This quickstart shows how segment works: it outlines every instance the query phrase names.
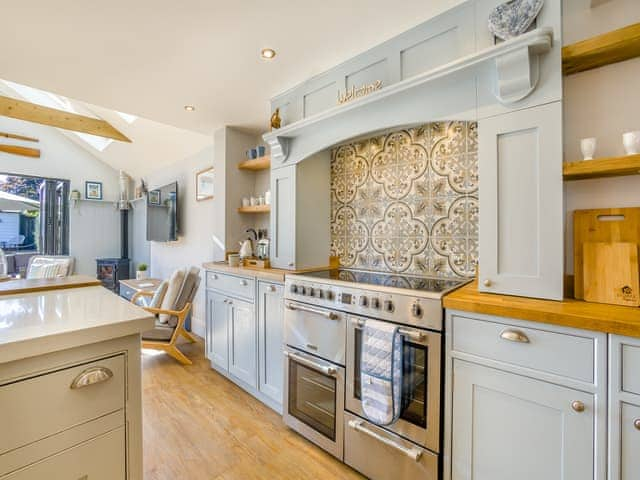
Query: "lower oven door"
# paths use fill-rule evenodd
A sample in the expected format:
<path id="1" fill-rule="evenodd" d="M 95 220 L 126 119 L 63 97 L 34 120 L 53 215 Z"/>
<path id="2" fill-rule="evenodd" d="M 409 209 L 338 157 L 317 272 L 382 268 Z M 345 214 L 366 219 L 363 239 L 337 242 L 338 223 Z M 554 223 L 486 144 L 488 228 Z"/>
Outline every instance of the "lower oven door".
<path id="1" fill-rule="evenodd" d="M 344 420 L 344 433 L 345 437 L 344 462 L 373 480 L 438 480 L 438 455 L 422 448 L 388 431 L 374 425 L 345 411 Z"/>
<path id="2" fill-rule="evenodd" d="M 411 327 L 402 326 L 400 330 L 403 340 L 402 355 L 403 367 L 402 408 L 400 418 L 394 424 L 383 427 L 436 453 L 440 452 L 440 410 L 441 388 L 441 344 L 442 338 L 440 333 Z M 360 366 L 360 359 L 362 340 L 362 327 L 366 319 L 349 315 L 347 327 L 346 410 L 365 418 L 361 403 Z"/>
<path id="3" fill-rule="evenodd" d="M 284 353 L 285 357 L 285 368 L 284 423 L 334 456 L 342 460 L 343 456 L 343 425 L 345 369 L 333 363 L 319 359 L 311 355 L 287 347 Z"/>

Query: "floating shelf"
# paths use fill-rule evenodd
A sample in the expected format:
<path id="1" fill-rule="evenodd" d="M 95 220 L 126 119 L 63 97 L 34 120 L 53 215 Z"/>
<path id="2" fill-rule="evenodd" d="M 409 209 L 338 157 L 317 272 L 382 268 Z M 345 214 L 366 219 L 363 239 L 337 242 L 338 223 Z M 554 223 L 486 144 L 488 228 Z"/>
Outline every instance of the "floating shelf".
<path id="1" fill-rule="evenodd" d="M 242 161 L 238 164 L 238 168 L 242 170 L 258 171 L 263 170 L 269 169 L 271 165 L 271 159 L 269 155 L 264 156 L 255 159 Z"/>
<path id="2" fill-rule="evenodd" d="M 563 176 L 566 181 L 597 178 L 632 175 L 636 174 L 640 174 L 640 154 L 636 155 L 629 155 L 621 157 L 617 157 L 605 158 L 567 163 L 563 165 Z"/>
<path id="3" fill-rule="evenodd" d="M 270 211 L 270 205 L 257 205 L 255 206 L 242 207 L 238 208 L 238 213 L 269 213 Z"/>
<path id="4" fill-rule="evenodd" d="M 562 55 L 563 75 L 569 75 L 623 61 L 640 56 L 640 22 L 563 47 Z"/>

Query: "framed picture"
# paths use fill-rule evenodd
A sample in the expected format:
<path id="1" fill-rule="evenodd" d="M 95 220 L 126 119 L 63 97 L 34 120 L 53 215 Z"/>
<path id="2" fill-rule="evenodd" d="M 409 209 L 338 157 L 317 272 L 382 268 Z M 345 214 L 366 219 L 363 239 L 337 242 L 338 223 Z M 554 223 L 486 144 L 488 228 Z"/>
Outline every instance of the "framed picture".
<path id="1" fill-rule="evenodd" d="M 211 167 L 200 171 L 196 173 L 196 200 L 199 201 L 205 200 L 213 198 L 214 194 L 214 169 L 215 168 Z"/>
<path id="2" fill-rule="evenodd" d="M 161 194 L 160 190 L 153 190 L 148 192 L 148 198 L 149 204 L 154 205 L 160 205 L 161 203 Z"/>
<path id="3" fill-rule="evenodd" d="M 85 198 L 91 200 L 102 200 L 103 198 L 102 182 L 90 181 L 85 181 Z"/>

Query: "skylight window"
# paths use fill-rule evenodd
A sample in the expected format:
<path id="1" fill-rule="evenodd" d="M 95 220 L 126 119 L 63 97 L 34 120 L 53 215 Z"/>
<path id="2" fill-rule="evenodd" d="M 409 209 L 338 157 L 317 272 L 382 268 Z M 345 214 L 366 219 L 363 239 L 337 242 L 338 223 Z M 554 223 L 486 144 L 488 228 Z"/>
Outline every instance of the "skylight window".
<path id="1" fill-rule="evenodd" d="M 5 80 L 1 81 L 12 89 L 22 97 L 28 101 L 39 105 L 81 115 L 97 118 L 96 115 L 87 108 L 81 108 L 66 97 L 24 85 Z M 72 133 L 96 150 L 100 152 L 104 151 L 114 140 L 102 137 L 74 131 Z M 122 114 L 118 112 L 121 116 L 127 114 Z"/>

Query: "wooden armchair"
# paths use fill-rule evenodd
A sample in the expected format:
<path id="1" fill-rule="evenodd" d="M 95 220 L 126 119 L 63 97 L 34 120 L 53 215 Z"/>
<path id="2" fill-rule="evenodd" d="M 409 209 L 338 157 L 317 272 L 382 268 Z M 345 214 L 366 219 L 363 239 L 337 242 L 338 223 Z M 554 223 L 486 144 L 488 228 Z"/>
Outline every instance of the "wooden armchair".
<path id="1" fill-rule="evenodd" d="M 179 291 L 174 300 L 169 302 L 172 308 L 168 308 L 164 300 L 161 307 L 143 305 L 139 305 L 148 312 L 158 316 L 154 329 L 142 334 L 142 348 L 160 350 L 165 352 L 184 365 L 189 365 L 193 363 L 177 348 L 177 339 L 182 336 L 193 344 L 198 339 L 184 328 L 185 320 L 192 307 L 193 301 L 200 282 L 199 269 L 194 267 L 185 276 Z M 136 304 L 145 297 L 154 297 L 154 292 L 138 292 L 132 297 L 131 302 Z"/>

